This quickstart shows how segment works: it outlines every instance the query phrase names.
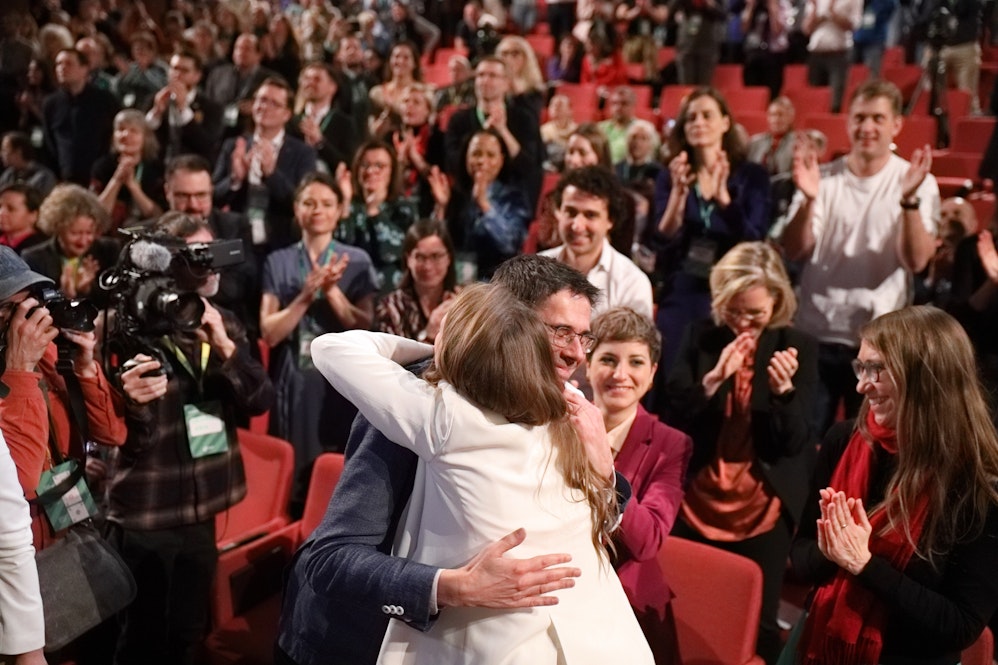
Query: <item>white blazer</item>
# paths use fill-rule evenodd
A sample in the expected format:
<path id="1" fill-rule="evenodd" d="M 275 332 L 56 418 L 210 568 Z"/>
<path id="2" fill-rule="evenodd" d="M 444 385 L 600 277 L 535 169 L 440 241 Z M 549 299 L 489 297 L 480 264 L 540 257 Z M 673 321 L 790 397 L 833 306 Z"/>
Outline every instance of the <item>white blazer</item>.
<path id="1" fill-rule="evenodd" d="M 20 654 L 43 648 L 45 635 L 42 604 L 32 542 L 31 520 L 28 505 L 24 498 L 14 463 L 6 443 L 0 434 L 0 654 Z"/>
<path id="2" fill-rule="evenodd" d="M 434 387 L 401 366 L 426 357 L 433 351 L 427 345 L 381 333 L 351 331 L 320 336 L 312 344 L 312 360 L 334 388 L 353 402 L 367 419 L 391 440 L 416 452 L 424 464 L 423 491 L 415 493 L 404 522 L 406 551 L 395 553 L 442 569 L 463 566 L 488 544 L 523 526 L 527 539 L 509 554 L 520 559 L 551 553 L 569 553 L 582 574 L 573 588 L 557 592 L 558 605 L 517 610 L 445 608 L 434 626 L 424 634 L 399 621 L 391 622 L 378 662 L 400 664 L 532 665 L 561 662 L 571 665 L 603 665 L 610 663 L 653 665 L 653 658 L 610 562 L 600 559 L 592 543 L 590 509 L 580 492 L 566 486 L 546 426 L 530 427 L 510 423 L 496 413 L 480 409 L 444 382 Z"/>

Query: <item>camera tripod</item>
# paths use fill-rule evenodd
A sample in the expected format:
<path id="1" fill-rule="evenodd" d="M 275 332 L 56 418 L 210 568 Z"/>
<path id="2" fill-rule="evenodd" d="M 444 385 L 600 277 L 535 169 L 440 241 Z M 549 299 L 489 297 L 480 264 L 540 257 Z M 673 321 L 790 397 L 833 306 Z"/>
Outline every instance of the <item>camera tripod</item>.
<path id="1" fill-rule="evenodd" d="M 911 115 L 924 91 L 929 89 L 929 113 L 937 120 L 937 131 L 936 148 L 945 148 L 949 146 L 950 137 L 948 105 L 945 93 L 946 87 L 946 66 L 941 56 L 942 43 L 931 44 L 931 56 L 927 64 L 922 67 L 922 72 L 913 95 L 905 111 L 905 115 Z"/>

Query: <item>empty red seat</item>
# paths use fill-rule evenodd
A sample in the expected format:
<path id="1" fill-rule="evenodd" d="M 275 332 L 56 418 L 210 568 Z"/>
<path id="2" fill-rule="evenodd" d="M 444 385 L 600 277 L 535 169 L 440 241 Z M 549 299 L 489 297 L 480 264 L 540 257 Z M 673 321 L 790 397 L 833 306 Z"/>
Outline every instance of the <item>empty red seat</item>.
<path id="1" fill-rule="evenodd" d="M 813 113 L 829 113 L 831 108 L 831 90 L 828 86 L 818 87 L 805 86 L 801 87 L 790 87 L 784 86 L 780 94 L 786 96 L 794 105 L 797 117 Z"/>
<path id="2" fill-rule="evenodd" d="M 825 135 L 827 142 L 827 147 L 825 155 L 827 161 L 848 152 L 851 146 L 846 125 L 846 116 L 842 114 L 822 113 L 808 113 L 798 124 L 799 128 L 820 130 Z"/>
<path id="3" fill-rule="evenodd" d="M 239 428 L 237 434 L 247 482 L 247 494 L 243 500 L 216 516 L 216 538 L 219 549 L 223 551 L 263 535 L 283 526 L 289 522 L 287 510 L 294 470 L 294 450 L 291 444 L 281 439 Z"/>
<path id="4" fill-rule="evenodd" d="M 703 544 L 670 535 L 666 540 L 658 556 L 658 561 L 675 595 L 670 604 L 674 613 L 681 662 L 702 665 L 762 665 L 763 661 L 755 652 L 762 598 L 762 571 L 756 563 L 744 557 Z"/>
<path id="5" fill-rule="evenodd" d="M 768 87 L 754 86 L 750 87 L 726 88 L 719 90 L 726 101 L 729 109 L 736 109 L 748 111 L 766 111 L 768 105 L 770 100 L 770 91 Z"/>
<path id="6" fill-rule="evenodd" d="M 750 136 L 768 131 L 768 121 L 766 112 L 750 111 L 743 111 L 736 108 L 732 112 L 735 121 L 742 125 Z"/>
<path id="7" fill-rule="evenodd" d="M 662 90 L 659 102 L 659 108 L 664 118 L 675 118 L 678 114 L 680 105 L 685 97 L 696 88 L 693 86 L 675 85 L 665 86 Z"/>
<path id="8" fill-rule="evenodd" d="M 533 49 L 539 61 L 543 63 L 548 58 L 554 54 L 556 45 L 553 35 L 547 34 L 527 34 L 523 37 Z"/>
<path id="9" fill-rule="evenodd" d="M 712 86 L 718 89 L 724 89 L 739 88 L 744 86 L 743 69 L 742 64 L 719 64 L 715 68 L 712 80 Z"/>
<path id="10" fill-rule="evenodd" d="M 905 159 L 909 159 L 914 151 L 927 145 L 934 149 L 936 145 L 938 126 L 936 118 L 929 116 L 909 116 L 904 118 L 902 129 L 895 139 L 896 153 Z"/>
<path id="11" fill-rule="evenodd" d="M 950 124 L 951 131 L 950 152 L 970 152 L 983 153 L 994 130 L 995 124 L 995 117 L 966 117 L 956 119 Z"/>

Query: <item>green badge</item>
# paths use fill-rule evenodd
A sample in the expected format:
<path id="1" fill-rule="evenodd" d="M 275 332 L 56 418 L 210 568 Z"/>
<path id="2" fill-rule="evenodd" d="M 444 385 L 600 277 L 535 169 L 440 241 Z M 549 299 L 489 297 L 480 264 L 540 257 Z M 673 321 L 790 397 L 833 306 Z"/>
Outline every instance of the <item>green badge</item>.
<path id="1" fill-rule="evenodd" d="M 36 490 L 42 505 L 53 529 L 58 531 L 98 515 L 99 511 L 82 474 L 78 472 L 79 466 L 77 460 L 68 460 L 42 473 Z M 70 477 L 75 473 L 80 475 L 78 481 L 61 495 L 55 495 L 50 498 L 45 493 Z"/>
<path id="2" fill-rule="evenodd" d="M 192 404 L 184 404 L 184 415 L 189 445 L 192 457 L 196 459 L 225 452 L 229 449 L 227 429 L 223 420 L 221 402 L 213 401 L 196 405 Z"/>

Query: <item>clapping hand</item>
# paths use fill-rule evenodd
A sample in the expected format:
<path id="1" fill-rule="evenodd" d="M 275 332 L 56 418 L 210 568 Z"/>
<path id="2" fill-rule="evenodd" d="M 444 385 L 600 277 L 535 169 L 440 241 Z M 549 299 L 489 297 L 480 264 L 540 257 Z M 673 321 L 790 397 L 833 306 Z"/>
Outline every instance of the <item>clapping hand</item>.
<path id="1" fill-rule="evenodd" d="M 689 192 L 689 188 L 693 181 L 694 177 L 692 173 L 686 151 L 682 151 L 669 162 L 669 169 L 672 186 L 672 194 L 684 201 Z"/>
<path id="2" fill-rule="evenodd" d="M 739 335 L 723 349 L 715 366 L 703 376 L 702 383 L 706 397 L 711 398 L 717 391 L 721 384 L 745 364 L 747 358 L 754 354 L 757 343 L 756 337 L 750 332 L 744 332 Z"/>
<path id="3" fill-rule="evenodd" d="M 785 395 L 794 389 L 792 380 L 799 367 L 797 348 L 791 347 L 785 350 L 779 350 L 774 353 L 769 362 L 767 369 L 770 389 L 776 395 Z"/>
<path id="4" fill-rule="evenodd" d="M 701 194 L 705 200 L 714 201 L 720 208 L 726 208 L 731 201 L 727 186 L 727 181 L 730 174 L 730 163 L 725 151 L 720 150 L 712 166 L 707 169 L 706 178 L 701 180 Z"/>
<path id="5" fill-rule="evenodd" d="M 931 145 L 927 144 L 920 148 L 916 149 L 911 156 L 910 165 L 902 180 L 901 186 L 903 198 L 910 198 L 914 196 L 927 175 L 930 171 L 932 162 L 931 149 Z"/>
<path id="6" fill-rule="evenodd" d="M 819 490 L 821 517 L 817 521 L 817 538 L 819 551 L 829 560 L 835 563 L 850 573 L 855 575 L 862 571 L 872 557 L 869 547 L 872 528 L 860 498 L 847 498 L 843 492 L 837 492 L 831 487 Z"/>
<path id="7" fill-rule="evenodd" d="M 820 172 L 818 164 L 818 155 L 812 140 L 804 134 L 799 134 L 794 146 L 792 174 L 794 184 L 808 200 L 813 200 L 817 197 L 820 185 Z"/>

